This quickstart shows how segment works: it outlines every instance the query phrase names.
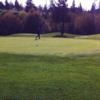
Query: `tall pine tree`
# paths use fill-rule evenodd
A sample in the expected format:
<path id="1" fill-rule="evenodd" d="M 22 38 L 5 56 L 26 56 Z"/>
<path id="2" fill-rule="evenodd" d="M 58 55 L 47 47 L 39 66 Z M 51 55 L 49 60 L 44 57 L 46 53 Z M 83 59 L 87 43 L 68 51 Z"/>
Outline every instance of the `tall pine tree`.
<path id="1" fill-rule="evenodd" d="M 75 0 L 73 0 L 71 8 L 72 13 L 73 12 L 75 12 Z"/>
<path id="2" fill-rule="evenodd" d="M 24 8 L 19 4 L 18 0 L 15 0 L 15 9 L 18 10 L 22 10 Z"/>
<path id="3" fill-rule="evenodd" d="M 96 3 L 94 1 L 91 8 L 91 12 L 93 12 L 94 13 L 96 9 Z"/>
<path id="4" fill-rule="evenodd" d="M 36 9 L 36 8 L 32 0 L 27 0 L 26 3 L 25 11 L 26 10 L 28 12 L 31 10 Z"/>
<path id="5" fill-rule="evenodd" d="M 0 2 L 0 9 L 4 9 L 4 6 L 3 2 Z"/>
<path id="6" fill-rule="evenodd" d="M 52 11 L 52 18 L 54 22 L 59 23 L 60 27 L 61 38 L 62 37 L 64 36 L 65 28 L 65 24 L 70 20 L 68 15 L 68 11 L 67 4 L 66 5 L 67 0 L 58 0 L 58 3 L 54 5 L 56 6 L 53 6 Z"/>
<path id="7" fill-rule="evenodd" d="M 6 0 L 5 3 L 5 9 L 9 10 L 10 9 L 10 5 L 8 1 L 9 0 Z"/>

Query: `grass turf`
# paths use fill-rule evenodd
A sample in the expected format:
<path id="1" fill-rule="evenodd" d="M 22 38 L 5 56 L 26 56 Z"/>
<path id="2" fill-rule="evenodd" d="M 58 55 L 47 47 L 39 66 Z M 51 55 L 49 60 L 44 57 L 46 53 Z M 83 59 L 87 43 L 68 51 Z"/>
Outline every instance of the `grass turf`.
<path id="1" fill-rule="evenodd" d="M 59 57 L 55 56 L 43 56 L 25 55 L 5 54 L 0 53 L 0 100 L 99 100 L 100 98 L 100 55 L 76 56 Z"/>
<path id="2" fill-rule="evenodd" d="M 100 54 L 100 42 L 99 40 L 77 39 L 70 38 L 70 39 L 54 38 L 44 38 L 44 37 L 39 40 L 34 40 L 34 38 L 32 37 L 0 37 L 0 52 L 7 53 L 21 54 L 25 54 L 42 55 L 54 55 L 65 56 L 69 54 L 88 54 L 97 53 L 99 52 Z"/>
<path id="3" fill-rule="evenodd" d="M 69 39 L 49 38 L 51 37 L 45 38 L 40 39 L 42 40 L 35 41 L 34 38 L 30 37 L 0 37 L 0 100 L 99 100 L 100 98 L 100 53 L 99 55 L 100 47 L 100 41 L 96 40 L 78 39 Z"/>
<path id="4" fill-rule="evenodd" d="M 100 40 L 100 34 L 95 34 L 97 35 L 88 35 L 76 37 L 77 38 L 89 39 L 96 40 Z"/>

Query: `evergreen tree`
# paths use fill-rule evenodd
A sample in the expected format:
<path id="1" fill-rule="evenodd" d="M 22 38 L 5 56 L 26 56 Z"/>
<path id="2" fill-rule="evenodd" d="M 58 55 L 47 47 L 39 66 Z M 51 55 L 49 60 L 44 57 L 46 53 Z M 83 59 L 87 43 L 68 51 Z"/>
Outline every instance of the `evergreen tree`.
<path id="1" fill-rule="evenodd" d="M 96 10 L 96 5 L 95 1 L 94 1 L 91 8 L 92 16 L 93 21 L 92 19 L 92 21 L 94 26 L 93 30 L 94 28 L 94 33 L 96 29 L 95 24 L 95 16 L 96 12 L 95 14 Z"/>
<path id="2" fill-rule="evenodd" d="M 27 0 L 26 3 L 25 11 L 26 10 L 28 12 L 31 10 L 36 9 L 36 8 L 33 2 L 31 1 L 33 0 Z"/>
<path id="3" fill-rule="evenodd" d="M 51 8 L 55 6 L 54 0 L 50 0 L 50 6 Z"/>
<path id="4" fill-rule="evenodd" d="M 73 0 L 72 4 L 72 8 L 75 8 L 75 0 Z"/>
<path id="5" fill-rule="evenodd" d="M 71 8 L 72 13 L 73 12 L 75 12 L 75 0 L 73 0 Z"/>
<path id="6" fill-rule="evenodd" d="M 20 8 L 20 6 L 18 0 L 15 0 L 15 7 L 18 11 Z"/>
<path id="7" fill-rule="evenodd" d="M 18 0 L 15 0 L 15 9 L 18 10 L 22 10 L 23 7 L 19 4 Z"/>
<path id="8" fill-rule="evenodd" d="M 65 28 L 65 23 L 66 23 L 70 20 L 68 15 L 68 11 L 67 4 L 66 5 L 67 0 L 58 0 L 57 6 L 56 4 L 52 9 L 52 15 L 53 21 L 60 24 L 61 25 L 60 27 L 60 31 L 62 38 L 64 36 Z"/>
<path id="9" fill-rule="evenodd" d="M 61 7 L 67 7 L 66 2 L 68 1 L 66 0 L 58 0 L 58 6 Z"/>
<path id="10" fill-rule="evenodd" d="M 4 9 L 4 5 L 1 1 L 0 4 L 0 9 Z"/>
<path id="11" fill-rule="evenodd" d="M 14 9 L 15 6 L 14 5 L 11 1 L 9 4 L 9 9 Z"/>
<path id="12" fill-rule="evenodd" d="M 83 11 L 82 4 L 80 2 L 78 9 L 79 7 L 79 12 L 82 12 Z"/>
<path id="13" fill-rule="evenodd" d="M 93 12 L 94 13 L 96 9 L 96 3 L 94 1 L 91 8 L 91 12 Z"/>
<path id="14" fill-rule="evenodd" d="M 100 0 L 99 3 L 99 8 L 98 8 L 100 11 Z"/>
<path id="15" fill-rule="evenodd" d="M 53 12 L 54 8 L 55 10 L 55 5 L 56 5 L 53 0 L 50 0 L 50 6 L 49 11 L 52 12 Z M 46 8 L 47 8 L 47 7 L 46 6 Z"/>
<path id="16" fill-rule="evenodd" d="M 5 9 L 9 10 L 10 9 L 10 5 L 8 1 L 9 0 L 6 0 L 5 3 Z"/>
<path id="17" fill-rule="evenodd" d="M 47 8 L 47 5 L 45 5 L 43 9 L 43 16 L 46 20 L 48 18 L 49 12 Z"/>

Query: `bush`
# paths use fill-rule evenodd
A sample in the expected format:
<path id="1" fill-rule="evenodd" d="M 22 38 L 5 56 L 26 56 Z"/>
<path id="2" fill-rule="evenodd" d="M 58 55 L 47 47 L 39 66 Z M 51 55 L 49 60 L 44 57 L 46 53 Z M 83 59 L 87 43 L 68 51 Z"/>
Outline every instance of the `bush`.
<path id="1" fill-rule="evenodd" d="M 84 34 L 90 34 L 95 33 L 95 24 L 94 19 L 95 19 L 93 14 L 89 13 L 84 13 L 80 15 L 75 18 L 74 27 L 75 33 Z"/>
<path id="2" fill-rule="evenodd" d="M 14 12 L 9 11 L 8 12 L 1 16 L 0 19 L 0 28 L 1 26 L 0 31 L 0 35 L 7 35 L 16 33 L 20 32 L 21 26 L 21 25 L 19 17 L 16 17 L 18 16 L 13 13 Z"/>

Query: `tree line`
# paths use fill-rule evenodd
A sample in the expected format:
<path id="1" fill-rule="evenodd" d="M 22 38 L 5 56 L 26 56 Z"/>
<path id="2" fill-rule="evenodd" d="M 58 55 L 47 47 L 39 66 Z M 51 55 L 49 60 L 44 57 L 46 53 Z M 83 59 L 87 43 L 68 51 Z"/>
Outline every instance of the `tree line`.
<path id="1" fill-rule="evenodd" d="M 87 10 L 89 11 L 83 9 L 81 3 L 80 3 L 78 7 L 76 7 L 75 2 L 75 0 L 73 0 L 72 5 L 71 7 L 68 7 L 67 0 L 58 0 L 56 3 L 55 0 L 50 0 L 50 4 L 49 6 L 45 5 L 44 7 L 35 5 L 32 0 L 27 0 L 26 2 L 26 6 L 23 7 L 18 1 L 19 0 L 15 0 L 15 3 L 9 2 L 6 0 L 4 5 L 4 3 L 2 2 L 0 2 L 0 35 L 7 35 L 21 33 L 33 33 L 38 34 L 39 37 L 41 35 L 39 34 L 54 32 L 60 32 L 62 37 L 63 35 L 64 37 L 64 33 L 79 34 L 81 35 L 92 34 L 100 33 L 100 5 L 97 9 L 94 1 L 91 8 L 91 10 Z"/>

